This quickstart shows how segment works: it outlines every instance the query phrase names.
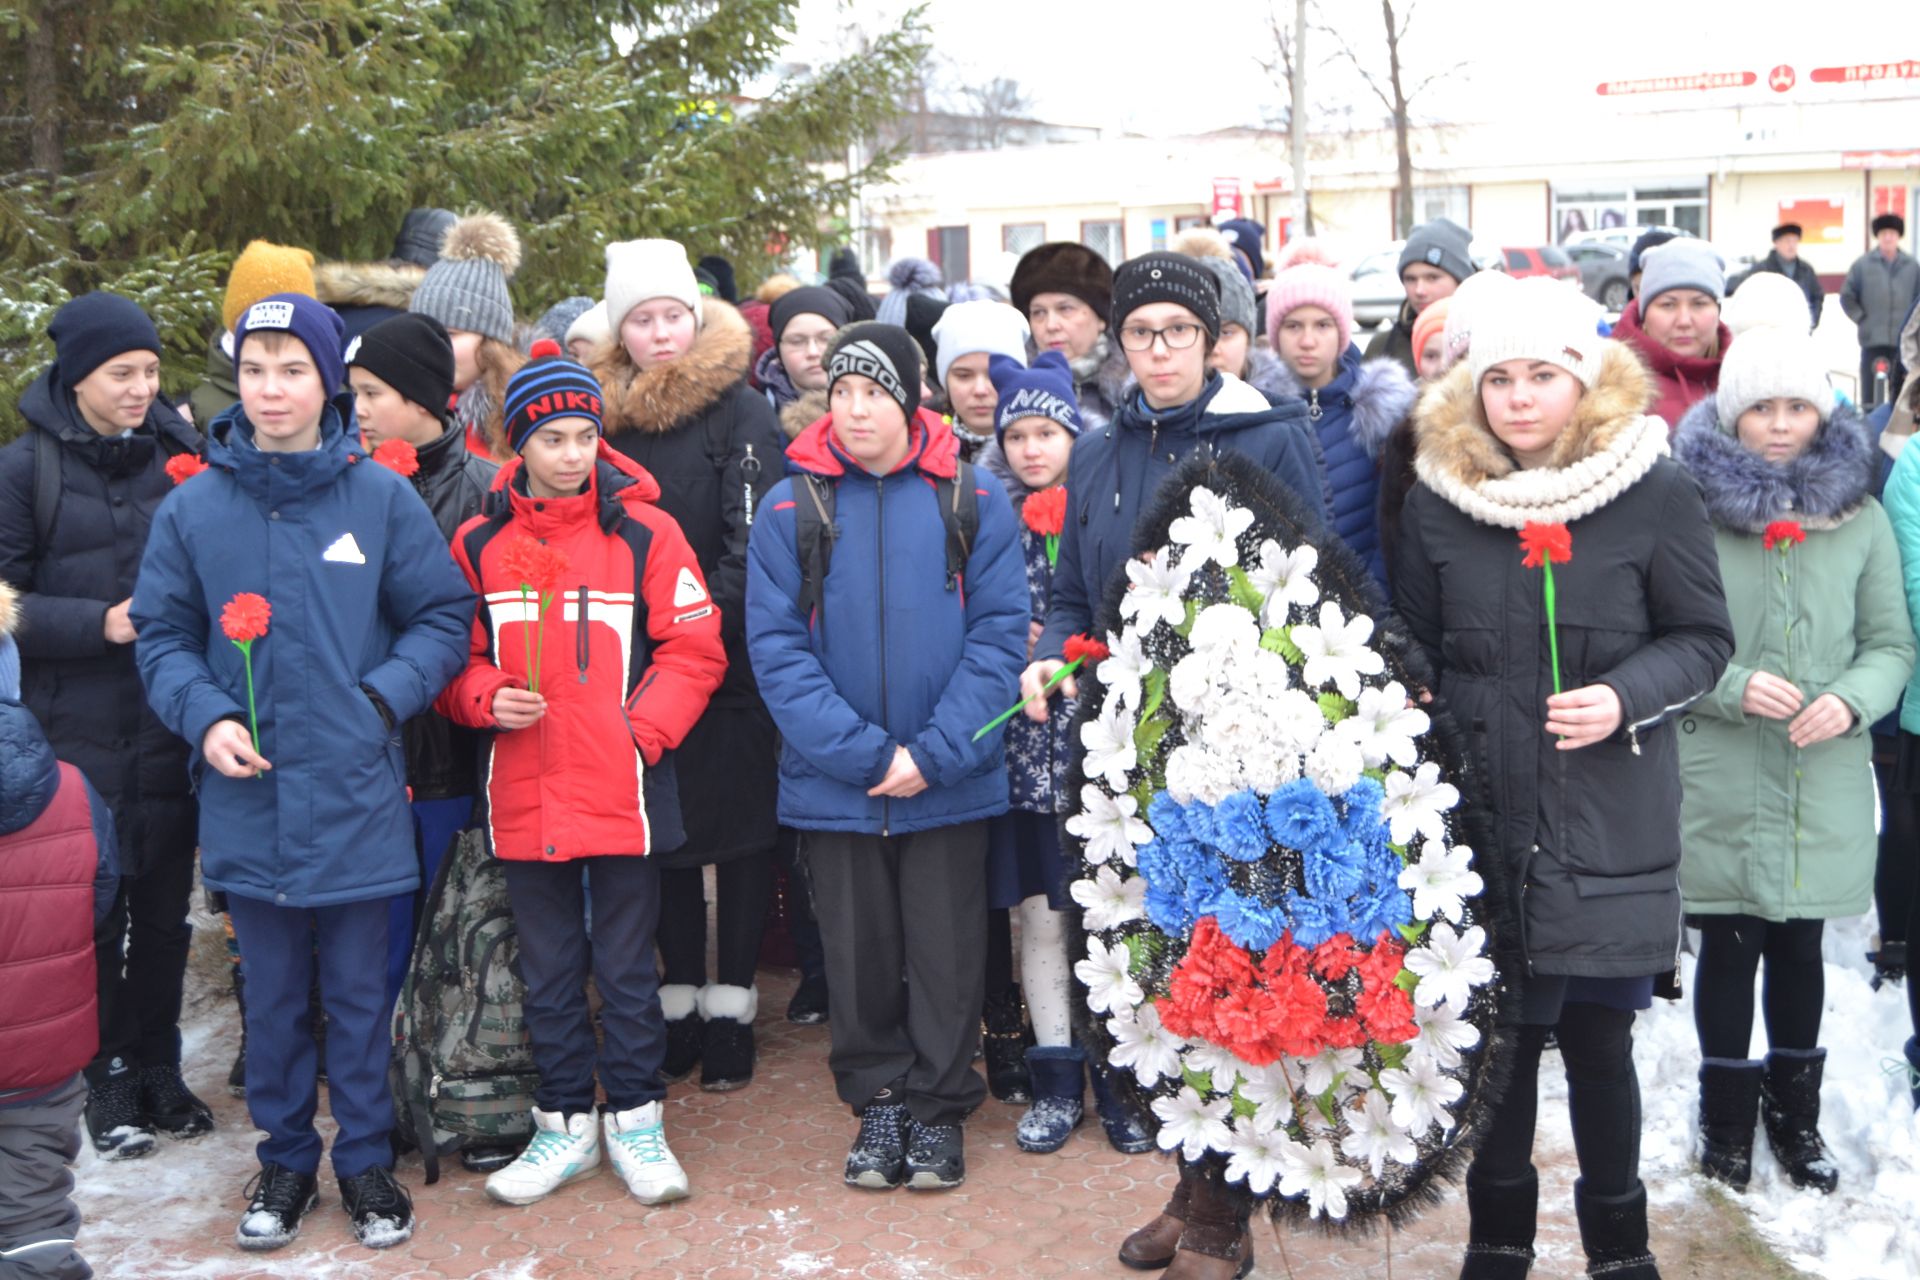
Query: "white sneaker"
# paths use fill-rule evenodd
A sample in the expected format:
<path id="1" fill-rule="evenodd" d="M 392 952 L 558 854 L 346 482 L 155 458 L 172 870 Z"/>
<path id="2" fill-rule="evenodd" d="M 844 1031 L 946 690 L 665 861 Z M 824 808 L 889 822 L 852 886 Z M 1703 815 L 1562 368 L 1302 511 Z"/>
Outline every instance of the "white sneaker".
<path id="1" fill-rule="evenodd" d="M 560 1113 L 544 1111 L 536 1107 L 532 1112 L 536 1132 L 526 1149 L 510 1164 L 489 1175 L 484 1188 L 493 1199 L 518 1206 L 535 1203 L 559 1187 L 591 1174 L 601 1164 L 602 1156 L 595 1113 L 591 1110 L 567 1118 Z"/>
<path id="2" fill-rule="evenodd" d="M 658 1204 L 686 1197 L 690 1190 L 688 1178 L 668 1146 L 663 1130 L 663 1102 L 655 1101 L 617 1114 L 609 1112 L 604 1115 L 606 1145 L 616 1171 L 636 1199 L 645 1204 Z"/>

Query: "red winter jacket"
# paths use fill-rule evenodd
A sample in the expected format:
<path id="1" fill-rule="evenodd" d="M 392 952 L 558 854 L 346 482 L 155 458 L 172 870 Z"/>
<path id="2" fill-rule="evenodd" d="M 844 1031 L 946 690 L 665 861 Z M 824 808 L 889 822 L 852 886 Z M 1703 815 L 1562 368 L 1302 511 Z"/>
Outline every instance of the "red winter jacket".
<path id="1" fill-rule="evenodd" d="M 1711 357 L 1683 357 L 1675 354 L 1648 335 L 1642 326 L 1639 299 L 1634 299 L 1613 326 L 1611 337 L 1627 344 L 1641 357 L 1655 377 L 1657 388 L 1655 402 L 1645 411 L 1663 419 L 1671 437 L 1688 409 L 1717 390 L 1721 362 L 1734 336 L 1724 322 L 1718 325 L 1715 345 L 1717 354 Z"/>
<path id="2" fill-rule="evenodd" d="M 94 946 L 95 884 L 100 852 L 86 781 L 74 765 L 58 763 L 56 787 L 33 822 L 0 836 L 0 1093 L 30 1090 L 63 1082 L 86 1065 L 98 1047 Z"/>
<path id="3" fill-rule="evenodd" d="M 648 472 L 601 442 L 596 473 L 583 494 L 556 500 L 529 497 L 518 459 L 501 469 L 485 513 L 463 524 L 452 544 L 455 559 L 482 600 L 474 625 L 469 666 L 443 692 L 436 707 L 460 725 L 498 730 L 491 703 L 501 687 L 526 685 L 531 640 L 539 639 L 539 691 L 548 701 L 545 717 L 525 730 L 496 732 L 487 751 L 483 789 L 493 851 L 502 859 L 554 861 L 670 850 L 684 841 L 670 754 L 700 717 L 727 669 L 718 609 L 711 600 L 695 556 L 676 522 L 655 505 L 661 490 Z M 520 579 L 502 567 L 525 538 L 561 552 L 566 562 L 543 616 L 522 595 Z"/>

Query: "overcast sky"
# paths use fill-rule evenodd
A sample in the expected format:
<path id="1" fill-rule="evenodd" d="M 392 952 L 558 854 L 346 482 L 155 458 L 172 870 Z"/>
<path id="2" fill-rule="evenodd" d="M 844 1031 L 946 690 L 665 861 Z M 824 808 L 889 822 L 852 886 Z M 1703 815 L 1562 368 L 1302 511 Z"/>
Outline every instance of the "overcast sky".
<path id="1" fill-rule="evenodd" d="M 1782 9 L 1786 22 L 1766 19 L 1752 4 L 1713 0 L 1593 0 L 1581 5 L 1543 5 L 1533 0 L 1419 0 L 1404 54 L 1410 82 L 1469 58 L 1472 70 L 1434 93 L 1432 115 L 1471 120 L 1576 94 L 1591 100 L 1599 80 L 1750 70 L 1762 78 L 1783 62 L 1797 68 L 1800 92 L 1813 91 L 1806 76 L 1814 66 L 1920 56 L 1920 18 L 1910 0 L 1839 0 Z M 1266 0 L 1223 0 L 1186 6 L 1194 16 L 1178 22 L 1161 15 L 1173 6 L 1086 3 L 1080 0 L 930 0 L 926 10 L 936 49 L 975 84 L 1007 75 L 1032 94 L 1040 118 L 1165 135 L 1257 122 L 1281 97 L 1252 56 L 1269 48 Z M 801 0 L 793 52 L 805 60 L 831 55 L 836 27 L 852 18 L 874 32 L 897 23 L 911 5 L 897 0 Z M 1371 3 L 1331 0 L 1318 6 L 1366 58 L 1385 63 L 1378 8 Z M 1331 97 L 1354 92 L 1345 74 L 1329 70 L 1319 78 Z M 1309 67 L 1333 51 L 1332 39 L 1310 37 Z M 1153 15 L 1145 21 L 1121 16 L 1130 10 Z M 1290 16 L 1293 0 L 1277 0 Z"/>

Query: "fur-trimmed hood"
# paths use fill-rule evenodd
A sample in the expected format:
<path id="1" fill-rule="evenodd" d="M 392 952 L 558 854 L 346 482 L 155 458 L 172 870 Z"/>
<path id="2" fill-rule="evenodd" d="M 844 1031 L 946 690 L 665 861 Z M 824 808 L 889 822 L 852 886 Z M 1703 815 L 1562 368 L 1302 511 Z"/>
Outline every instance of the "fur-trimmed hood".
<path id="1" fill-rule="evenodd" d="M 1715 402 L 1710 398 L 1694 406 L 1682 419 L 1674 439 L 1674 455 L 1700 483 L 1710 516 L 1718 524 L 1743 533 L 1758 534 L 1773 520 L 1792 518 L 1809 528 L 1830 528 L 1843 523 L 1861 510 L 1877 476 L 1879 456 L 1863 417 L 1850 404 L 1840 403 L 1803 453 L 1787 464 L 1771 464 L 1720 428 Z"/>
<path id="2" fill-rule="evenodd" d="M 1340 373 L 1320 393 L 1320 403 L 1344 403 L 1351 411 L 1350 432 L 1372 461 L 1378 462 L 1393 428 L 1409 414 L 1419 396 L 1419 387 L 1398 361 L 1385 357 L 1363 360 L 1350 347 L 1342 356 Z M 1278 372 L 1272 375 L 1273 387 L 1253 383 L 1261 390 L 1307 400 L 1307 393 L 1289 367 L 1275 355 Z"/>
<path id="3" fill-rule="evenodd" d="M 746 377 L 752 357 L 752 331 L 735 307 L 710 296 L 702 300 L 702 324 L 692 346 L 680 357 L 645 371 L 637 369 L 616 336 L 591 359 L 590 367 L 602 386 L 605 399 L 605 431 L 611 436 L 626 431 L 665 433 L 704 410 Z"/>
<path id="4" fill-rule="evenodd" d="M 1487 424 L 1478 386 L 1468 365 L 1460 364 L 1424 391 L 1416 408 L 1416 472 L 1420 480 L 1450 504 L 1482 523 L 1518 529 L 1528 522 L 1563 523 L 1597 511 L 1645 475 L 1669 450 L 1666 423 L 1645 413 L 1654 391 L 1653 381 L 1634 351 L 1617 342 L 1603 342 L 1599 373 L 1581 397 L 1546 466 L 1523 471 Z"/>
<path id="5" fill-rule="evenodd" d="M 380 261 L 376 262 L 335 262 L 316 265 L 313 269 L 316 299 L 332 306 L 379 306 L 403 310 L 407 308 L 414 292 L 426 275 L 426 268 L 406 263 Z"/>
<path id="6" fill-rule="evenodd" d="M 777 414 L 782 431 L 790 441 L 796 438 L 812 424 L 828 414 L 828 393 L 824 388 L 799 393 L 796 398 L 780 408 Z"/>

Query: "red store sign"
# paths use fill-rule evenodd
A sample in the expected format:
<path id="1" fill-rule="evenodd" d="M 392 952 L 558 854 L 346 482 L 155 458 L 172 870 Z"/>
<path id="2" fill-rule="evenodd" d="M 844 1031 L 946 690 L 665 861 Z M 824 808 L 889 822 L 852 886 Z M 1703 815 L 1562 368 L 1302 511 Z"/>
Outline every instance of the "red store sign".
<path id="1" fill-rule="evenodd" d="M 1893 79 L 1920 79 L 1920 60 L 1901 61 L 1815 68 L 1811 73 L 1811 79 L 1817 83 L 1851 84 Z"/>
<path id="2" fill-rule="evenodd" d="M 1758 80 L 1756 73 L 1749 71 L 1705 73 L 1601 82 L 1595 89 L 1600 96 L 1617 96 L 1637 94 L 1684 91 L 1698 91 L 1753 86 Z"/>

